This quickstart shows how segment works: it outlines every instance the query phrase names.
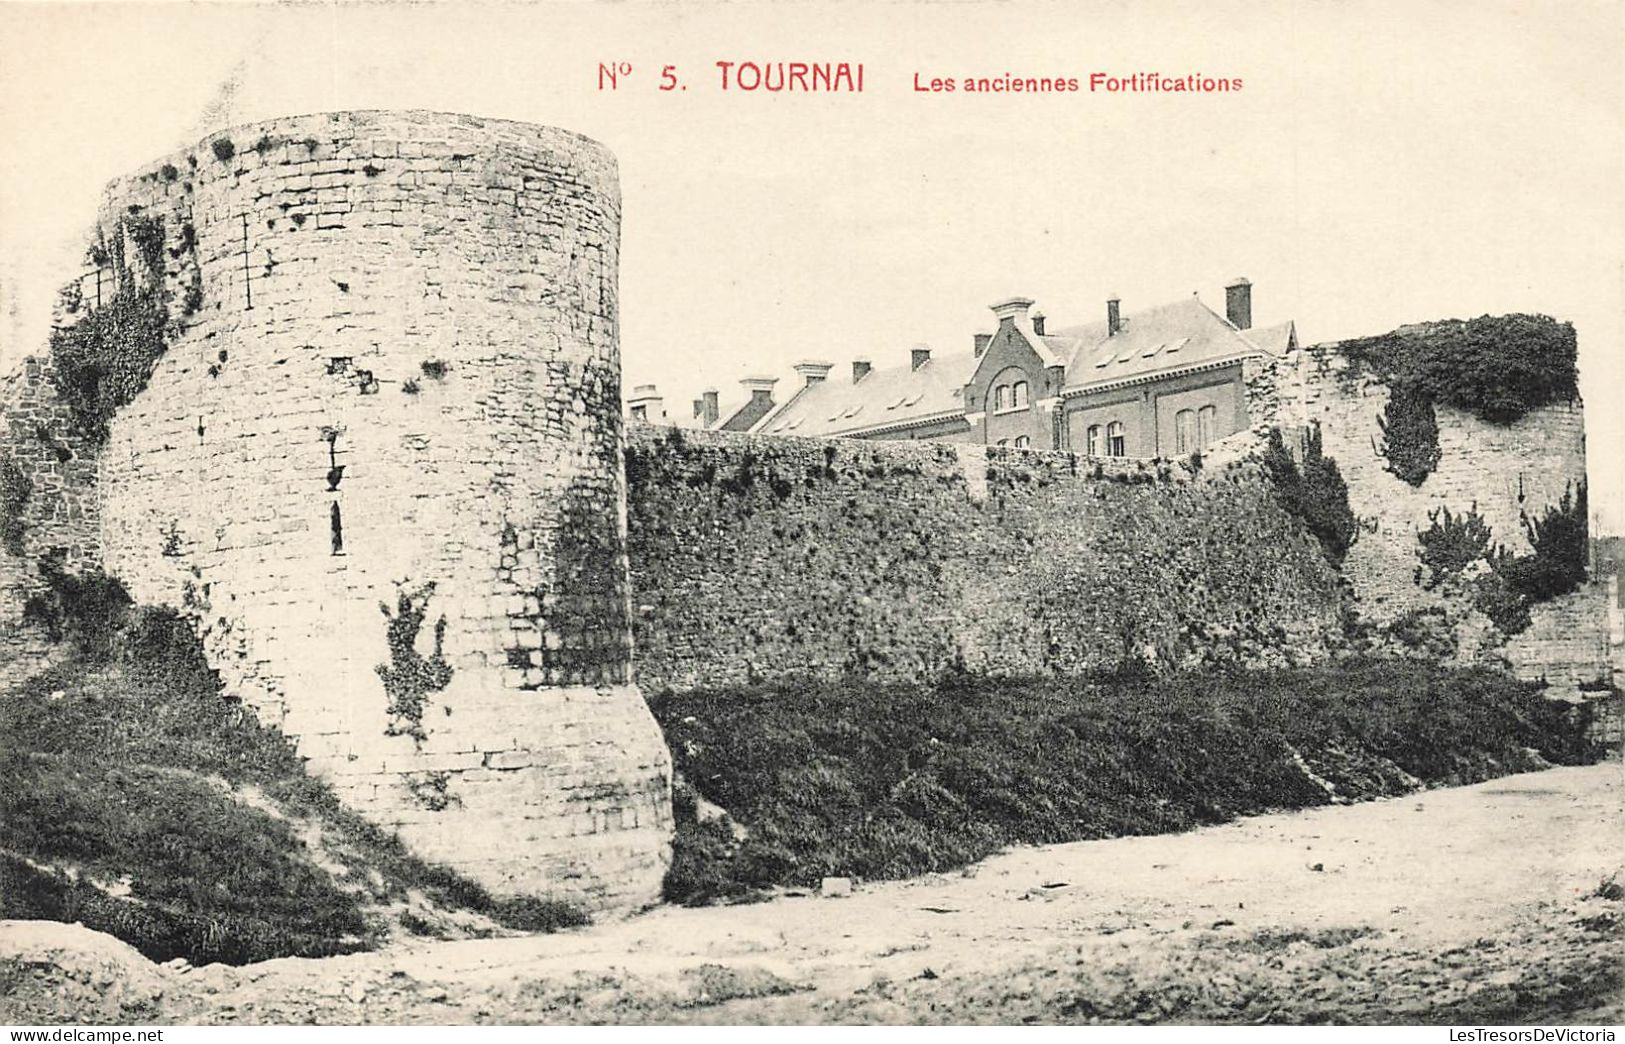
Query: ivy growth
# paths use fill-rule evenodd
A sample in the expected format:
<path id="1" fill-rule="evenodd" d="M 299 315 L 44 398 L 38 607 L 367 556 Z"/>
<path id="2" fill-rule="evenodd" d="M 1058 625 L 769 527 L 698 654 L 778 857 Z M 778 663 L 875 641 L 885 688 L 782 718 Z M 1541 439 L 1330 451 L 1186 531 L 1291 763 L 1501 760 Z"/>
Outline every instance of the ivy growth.
<path id="1" fill-rule="evenodd" d="M 1357 539 L 1359 524 L 1349 505 L 1347 485 L 1334 459 L 1323 454 L 1321 434 L 1317 425 L 1307 431 L 1301 468 L 1288 450 L 1278 429 L 1271 430 L 1263 458 L 1266 471 L 1274 484 L 1278 500 L 1288 512 L 1300 518 L 1311 533 L 1318 539 L 1327 558 L 1334 568 L 1340 568 L 1349 550 Z"/>
<path id="2" fill-rule="evenodd" d="M 96 445 L 105 441 L 114 412 L 131 401 L 146 386 L 156 362 L 166 349 L 167 314 L 162 291 L 163 222 L 152 219 L 134 219 L 119 223 L 110 245 L 99 238 L 90 250 L 89 261 L 113 267 L 116 289 L 110 301 L 89 311 L 73 324 L 52 330 L 50 341 L 57 392 L 70 409 L 75 429 Z M 124 259 L 125 225 L 147 268 L 145 285 L 139 285 Z"/>
<path id="3" fill-rule="evenodd" d="M 1442 404 L 1466 411 L 1487 422 L 1505 425 L 1517 420 L 1536 408 L 1577 398 L 1576 337 L 1572 326 L 1543 315 L 1514 314 L 1465 320 L 1450 320 L 1405 327 L 1380 336 L 1344 342 L 1338 350 L 1350 362 L 1349 379 L 1368 372 L 1388 385 L 1392 395 L 1379 421 L 1383 431 L 1381 451 L 1388 461 L 1388 470 L 1413 486 L 1421 484 L 1441 459 L 1434 405 Z"/>
<path id="4" fill-rule="evenodd" d="M 390 664 L 375 667 L 383 683 L 389 702 L 385 712 L 391 719 L 385 735 L 408 735 L 420 743 L 427 738 L 422 722 L 430 694 L 445 689 L 454 671 L 443 657 L 443 642 L 446 620 L 442 615 L 433 626 L 433 653 L 427 657 L 417 651 L 417 641 L 427 614 L 427 604 L 436 586 L 430 582 L 413 589 L 401 585 L 394 610 L 381 601 L 380 608 L 387 621 L 386 638 L 390 654 Z"/>
<path id="5" fill-rule="evenodd" d="M 1420 486 L 1438 465 L 1441 455 L 1436 414 L 1432 401 L 1410 384 L 1400 383 L 1392 387 L 1389 400 L 1378 420 L 1382 435 L 1379 451 L 1387 461 L 1386 470 L 1413 486 Z"/>
<path id="6" fill-rule="evenodd" d="M 1391 386 L 1406 385 L 1431 402 L 1461 409 L 1491 423 L 1508 424 L 1539 407 L 1577 398 L 1576 341 L 1573 326 L 1542 315 L 1512 314 L 1466 320 L 1449 320 L 1401 328 L 1387 334 L 1343 343 L 1338 350 L 1352 363 L 1351 374 L 1368 371 Z"/>

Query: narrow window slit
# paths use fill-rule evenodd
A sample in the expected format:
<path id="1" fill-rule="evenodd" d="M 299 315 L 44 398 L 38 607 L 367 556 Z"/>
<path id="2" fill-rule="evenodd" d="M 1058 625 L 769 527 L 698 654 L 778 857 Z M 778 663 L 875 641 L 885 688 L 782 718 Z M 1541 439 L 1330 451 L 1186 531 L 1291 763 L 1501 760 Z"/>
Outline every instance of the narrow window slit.
<path id="1" fill-rule="evenodd" d="M 338 556 L 344 554 L 342 522 L 340 505 L 336 501 L 331 504 L 330 518 L 332 555 Z"/>

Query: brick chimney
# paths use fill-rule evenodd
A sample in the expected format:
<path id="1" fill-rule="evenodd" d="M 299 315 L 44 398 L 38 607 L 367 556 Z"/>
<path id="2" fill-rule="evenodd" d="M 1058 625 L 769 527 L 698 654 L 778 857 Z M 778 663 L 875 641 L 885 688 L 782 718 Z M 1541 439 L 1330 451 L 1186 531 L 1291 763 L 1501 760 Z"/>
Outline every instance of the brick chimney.
<path id="1" fill-rule="evenodd" d="M 973 345 L 974 357 L 979 358 L 987 350 L 992 338 L 991 334 L 974 334 Z"/>
<path id="2" fill-rule="evenodd" d="M 1252 320 L 1250 282 L 1245 277 L 1239 277 L 1226 287 L 1226 317 L 1232 325 L 1241 330 L 1250 329 Z"/>
<path id="3" fill-rule="evenodd" d="M 930 361 L 931 355 L 931 348 L 926 344 L 922 343 L 914 346 L 911 350 L 911 370 L 917 370 Z"/>
<path id="4" fill-rule="evenodd" d="M 1107 300 L 1107 319 L 1108 337 L 1121 332 L 1122 326 L 1120 311 L 1120 299 L 1114 295 Z"/>
<path id="5" fill-rule="evenodd" d="M 769 377 L 748 377 L 741 380 L 741 385 L 749 397 L 752 404 L 759 406 L 772 404 L 773 387 L 776 383 L 777 378 Z"/>
<path id="6" fill-rule="evenodd" d="M 1037 335 L 1041 336 L 1045 335 L 1045 327 L 1046 317 L 1044 313 L 1035 311 L 1031 315 L 1031 320 L 1034 331 Z"/>
<path id="7" fill-rule="evenodd" d="M 825 380 L 833 366 L 829 363 L 809 360 L 796 363 L 793 368 L 795 373 L 804 380 L 804 386 L 810 386 Z"/>
<path id="8" fill-rule="evenodd" d="M 989 306 L 999 321 L 1001 327 L 1026 319 L 1029 310 L 1034 302 L 1030 298 L 1020 297 L 1012 297 L 995 303 Z"/>
<path id="9" fill-rule="evenodd" d="M 852 364 L 852 378 L 854 385 L 862 380 L 872 369 L 872 365 L 870 361 L 866 359 L 855 359 Z"/>
<path id="10" fill-rule="evenodd" d="M 702 412 L 701 417 L 705 427 L 710 427 L 716 424 L 720 418 L 719 399 L 719 392 L 715 389 L 707 389 L 702 394 Z"/>

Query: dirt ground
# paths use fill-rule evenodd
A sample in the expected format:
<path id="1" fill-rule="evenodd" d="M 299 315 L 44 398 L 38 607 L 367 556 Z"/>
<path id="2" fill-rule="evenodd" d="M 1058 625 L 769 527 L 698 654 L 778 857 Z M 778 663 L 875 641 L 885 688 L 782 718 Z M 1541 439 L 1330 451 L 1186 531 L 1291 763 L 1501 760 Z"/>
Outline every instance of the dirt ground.
<path id="1" fill-rule="evenodd" d="M 407 942 L 370 954 L 185 970 L 156 968 L 113 940 L 98 935 L 94 957 L 70 956 L 72 926 L 4 922 L 0 1012 L 6 1022 L 141 1021 L 196 1023 L 940 1023 L 1101 1022 L 1618 1023 L 1625 1020 L 1625 765 L 1552 770 L 1386 801 L 1259 817 L 1192 833 L 1016 849 L 956 875 L 864 885 L 845 898 L 787 894 L 765 903 L 706 909 L 662 908 L 622 921 L 558 935 L 454 942 Z"/>

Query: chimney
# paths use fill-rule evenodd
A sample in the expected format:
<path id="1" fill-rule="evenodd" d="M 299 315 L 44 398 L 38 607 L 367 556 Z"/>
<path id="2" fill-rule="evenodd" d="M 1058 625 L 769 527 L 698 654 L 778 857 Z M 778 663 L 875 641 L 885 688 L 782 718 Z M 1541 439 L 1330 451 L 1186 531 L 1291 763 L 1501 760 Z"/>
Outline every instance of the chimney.
<path id="1" fill-rule="evenodd" d="M 653 421 L 665 420 L 663 400 L 654 384 L 635 386 L 627 402 L 629 413 L 639 419 Z"/>
<path id="2" fill-rule="evenodd" d="M 911 370 L 917 370 L 930 361 L 931 355 L 931 348 L 926 344 L 922 343 L 914 346 L 911 350 Z"/>
<path id="3" fill-rule="evenodd" d="M 1120 300 L 1115 295 L 1107 299 L 1107 315 L 1108 337 L 1120 332 L 1122 328 L 1120 313 Z"/>
<path id="4" fill-rule="evenodd" d="M 987 350 L 993 336 L 989 334 L 974 334 L 973 346 L 974 355 L 977 359 Z"/>
<path id="5" fill-rule="evenodd" d="M 1013 297 L 995 303 L 989 306 L 999 321 L 1001 326 L 1008 325 L 1020 319 L 1025 319 L 1030 308 L 1034 303 L 1032 299 L 1021 297 Z"/>
<path id="6" fill-rule="evenodd" d="M 719 392 L 715 389 L 708 389 L 702 393 L 702 412 L 701 417 L 705 427 L 710 427 L 716 424 L 720 418 L 719 399 Z"/>
<path id="7" fill-rule="evenodd" d="M 1252 321 L 1250 283 L 1245 277 L 1239 277 L 1226 287 L 1226 317 L 1232 325 L 1241 330 L 1249 329 Z"/>
<path id="8" fill-rule="evenodd" d="M 741 380 L 741 385 L 750 398 L 750 402 L 754 405 L 764 405 L 771 406 L 773 402 L 772 392 L 778 378 L 768 377 L 748 377 Z"/>
<path id="9" fill-rule="evenodd" d="M 795 373 L 804 379 L 804 386 L 810 386 L 826 379 L 832 367 L 830 363 L 815 361 L 803 361 L 796 364 L 793 368 Z"/>
<path id="10" fill-rule="evenodd" d="M 1033 312 L 1031 316 L 1031 320 L 1034 331 L 1037 335 L 1041 336 L 1045 335 L 1045 326 L 1046 316 L 1041 312 Z"/>
<path id="11" fill-rule="evenodd" d="M 870 361 L 865 359 L 855 359 L 852 364 L 852 377 L 854 385 L 857 383 L 872 370 L 872 365 Z"/>
<path id="12" fill-rule="evenodd" d="M 692 405 L 692 415 L 694 419 L 698 419 L 702 417 L 704 413 L 704 403 L 703 399 L 694 399 Z"/>

